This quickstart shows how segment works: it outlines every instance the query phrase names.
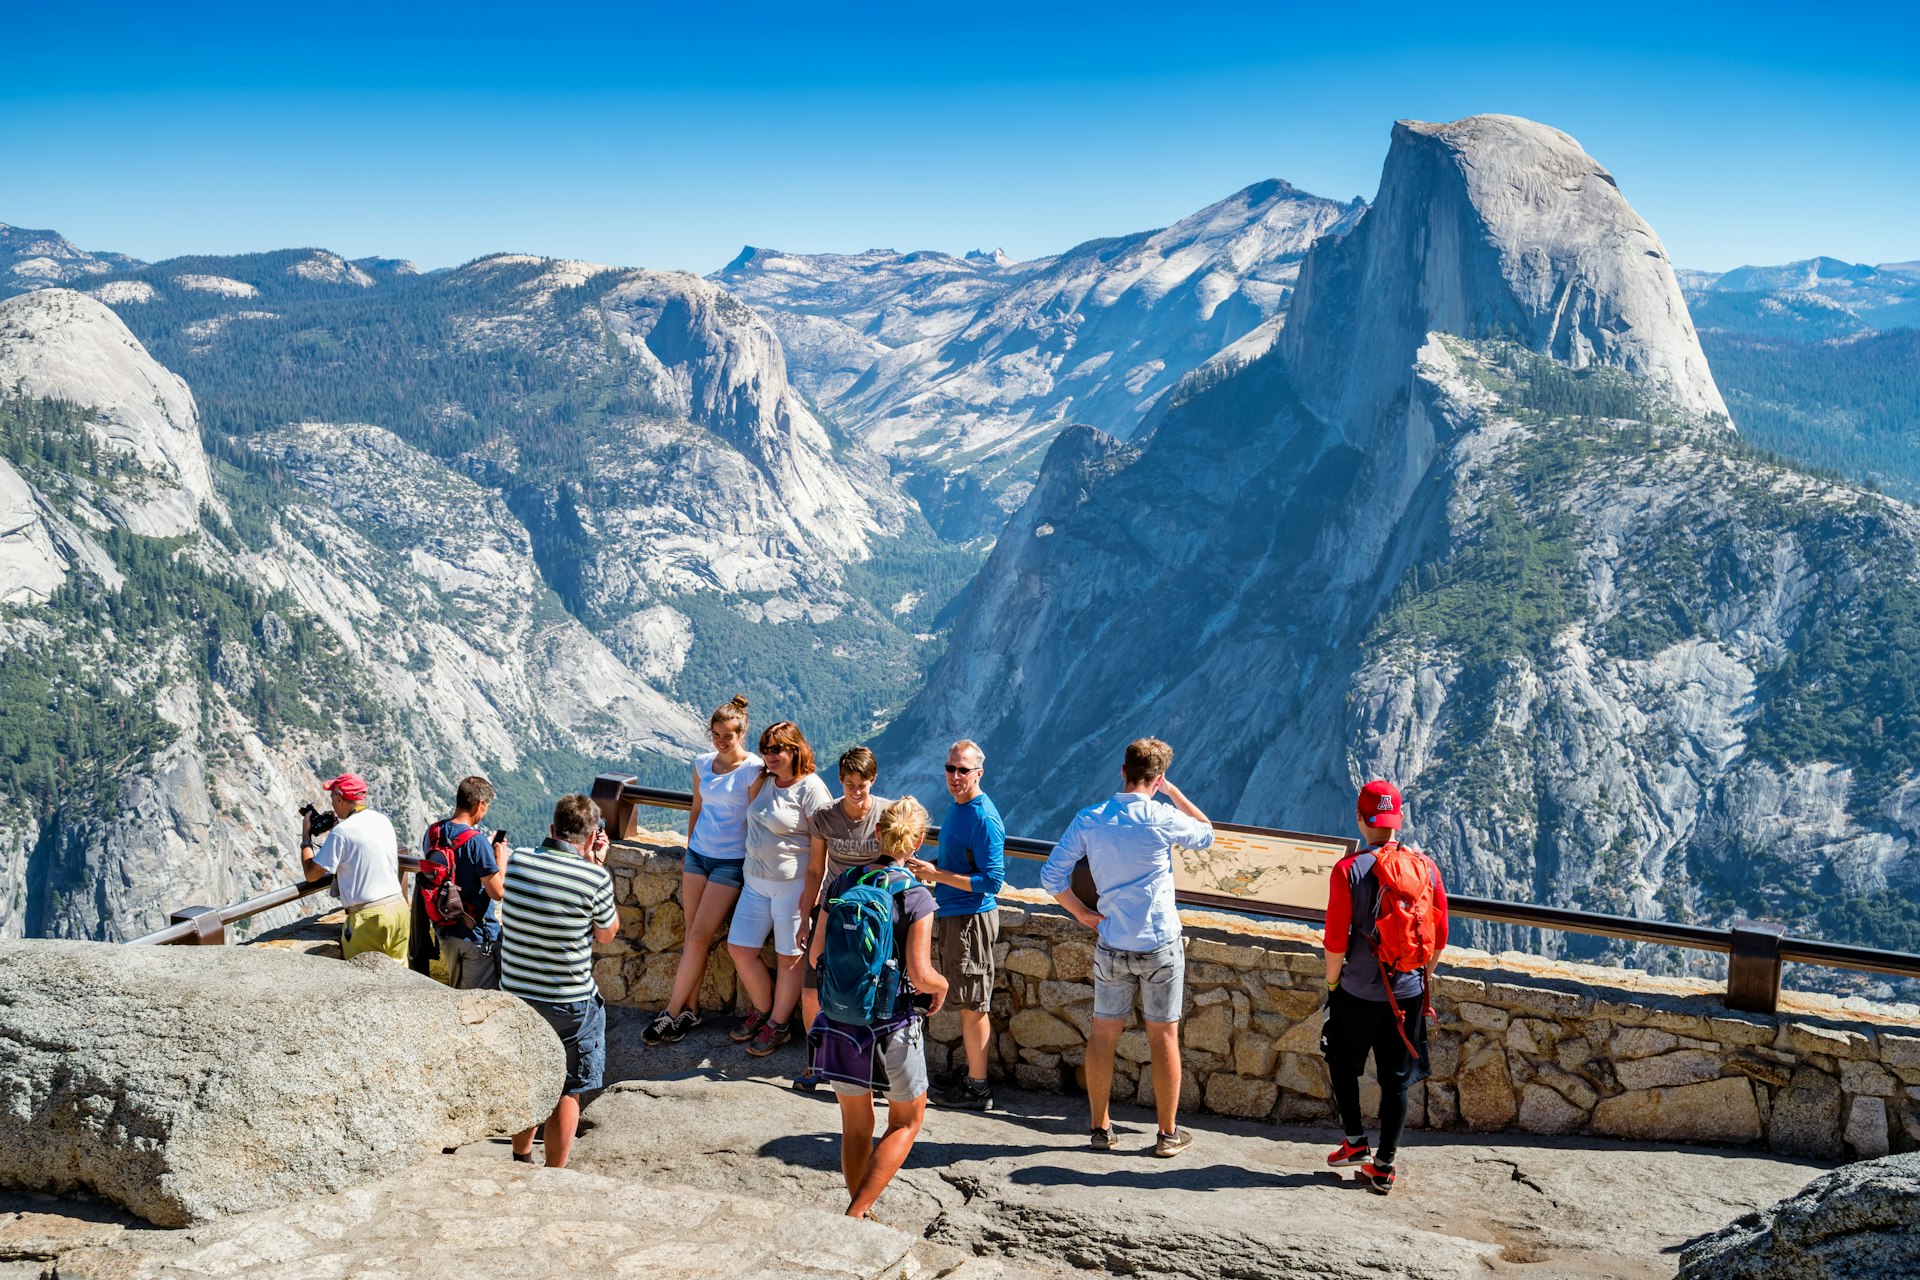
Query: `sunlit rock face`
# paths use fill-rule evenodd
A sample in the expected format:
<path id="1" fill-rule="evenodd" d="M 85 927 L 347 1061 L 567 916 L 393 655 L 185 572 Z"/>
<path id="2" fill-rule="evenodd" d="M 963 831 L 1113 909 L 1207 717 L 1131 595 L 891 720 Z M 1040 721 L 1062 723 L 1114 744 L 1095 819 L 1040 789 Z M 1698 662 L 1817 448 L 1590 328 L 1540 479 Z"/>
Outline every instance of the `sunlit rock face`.
<path id="1" fill-rule="evenodd" d="M 1145 437 L 1125 444 L 1088 430 L 1063 434 L 970 595 L 946 655 L 881 745 L 912 774 L 936 770 L 946 743 L 966 735 L 983 742 L 1009 828 L 1044 834 L 1112 787 L 1124 742 L 1150 732 L 1175 744 L 1175 778 L 1216 817 L 1338 833 L 1350 830 L 1352 787 L 1367 776 L 1392 776 L 1407 788 L 1417 836 L 1467 891 L 1686 919 L 1764 913 L 1816 932 L 1829 894 L 1895 895 L 1912 882 L 1919 793 L 1888 715 L 1904 624 L 1917 590 L 1920 524 L 1907 506 L 1755 456 L 1730 429 L 1660 244 L 1604 171 L 1562 133 L 1510 117 L 1479 117 L 1449 125 L 1397 125 L 1377 201 L 1349 233 L 1318 242 L 1278 340 L 1197 372 L 1156 410 Z"/>

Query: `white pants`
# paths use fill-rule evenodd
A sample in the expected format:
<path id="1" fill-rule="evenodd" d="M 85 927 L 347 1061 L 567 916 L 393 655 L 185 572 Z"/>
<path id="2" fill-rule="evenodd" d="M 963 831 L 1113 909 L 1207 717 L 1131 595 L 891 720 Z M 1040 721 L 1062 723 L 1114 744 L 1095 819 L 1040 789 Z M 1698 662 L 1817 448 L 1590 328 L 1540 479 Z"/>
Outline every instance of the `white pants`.
<path id="1" fill-rule="evenodd" d="M 804 877 L 788 881 L 770 881 L 747 873 L 742 891 L 736 903 L 727 940 L 729 944 L 756 949 L 764 945 L 771 931 L 776 953 L 785 956 L 801 955 L 798 934 L 801 917 L 800 899 L 804 886 Z"/>

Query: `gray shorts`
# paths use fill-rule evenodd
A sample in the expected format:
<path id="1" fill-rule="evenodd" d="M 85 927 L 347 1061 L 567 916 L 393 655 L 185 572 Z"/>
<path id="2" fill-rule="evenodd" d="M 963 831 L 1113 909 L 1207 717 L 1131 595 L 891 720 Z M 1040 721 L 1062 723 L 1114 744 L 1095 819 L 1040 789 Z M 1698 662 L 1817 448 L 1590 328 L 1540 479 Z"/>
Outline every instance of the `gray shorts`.
<path id="1" fill-rule="evenodd" d="M 499 948 L 497 938 L 489 946 L 469 937 L 443 933 L 439 937 L 439 945 L 448 962 L 450 986 L 457 989 L 498 989 L 500 975 Z"/>
<path id="2" fill-rule="evenodd" d="M 1149 1022 L 1175 1022 L 1179 1019 L 1184 993 L 1184 954 L 1180 939 L 1175 939 L 1150 952 L 1122 951 L 1097 943 L 1094 960 L 1094 1018 L 1124 1021 L 1133 1010 L 1136 988 L 1139 992 L 1142 1020 Z"/>

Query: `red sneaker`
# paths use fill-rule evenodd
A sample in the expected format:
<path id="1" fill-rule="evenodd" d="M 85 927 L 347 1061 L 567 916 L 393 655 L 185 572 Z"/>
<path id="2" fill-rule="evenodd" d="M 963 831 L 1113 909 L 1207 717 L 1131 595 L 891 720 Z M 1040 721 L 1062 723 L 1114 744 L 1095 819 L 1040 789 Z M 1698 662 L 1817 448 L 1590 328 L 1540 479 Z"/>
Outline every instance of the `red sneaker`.
<path id="1" fill-rule="evenodd" d="M 1360 1169 L 1358 1177 L 1366 1186 L 1369 1191 L 1384 1196 L 1390 1193 L 1395 1183 L 1395 1173 L 1391 1166 L 1379 1166 L 1369 1159 Z"/>
<path id="2" fill-rule="evenodd" d="M 742 1020 L 739 1026 L 730 1032 L 730 1039 L 737 1043 L 745 1043 L 754 1040 L 760 1031 L 770 1020 L 770 1012 L 763 1012 L 756 1008 L 749 1011 Z"/>
<path id="3" fill-rule="evenodd" d="M 1364 1141 L 1356 1144 L 1343 1140 L 1340 1147 L 1327 1156 L 1327 1163 L 1331 1166 L 1338 1167 L 1359 1164 L 1370 1158 L 1370 1148 Z"/>

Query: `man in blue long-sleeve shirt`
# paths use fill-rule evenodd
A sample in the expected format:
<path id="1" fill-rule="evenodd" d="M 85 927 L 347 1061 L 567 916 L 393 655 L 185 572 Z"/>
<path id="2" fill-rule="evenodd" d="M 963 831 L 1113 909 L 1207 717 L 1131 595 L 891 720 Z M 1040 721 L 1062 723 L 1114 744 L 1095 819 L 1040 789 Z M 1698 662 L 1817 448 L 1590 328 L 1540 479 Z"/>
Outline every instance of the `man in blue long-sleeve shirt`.
<path id="1" fill-rule="evenodd" d="M 908 866 L 921 880 L 932 885 L 936 903 L 934 947 L 936 963 L 949 985 L 946 1003 L 960 1014 L 966 1074 L 935 1100 L 944 1105 L 977 1110 L 990 1109 L 993 1101 L 987 1074 L 998 923 L 997 894 L 1004 885 L 1004 826 L 995 804 L 982 792 L 984 755 L 978 744 L 964 739 L 950 747 L 944 773 L 953 804 L 940 826 L 937 860 L 909 859 Z"/>
<path id="2" fill-rule="evenodd" d="M 1042 869 L 1041 884 L 1076 920 L 1097 931 L 1093 1020 L 1085 1061 L 1094 1148 L 1106 1151 L 1115 1145 L 1108 1109 L 1115 1049 L 1138 992 L 1150 1053 L 1159 1132 L 1153 1154 L 1171 1158 L 1192 1143 L 1191 1135 L 1175 1123 L 1180 1087 L 1178 1024 L 1184 991 L 1184 955 L 1174 894 L 1173 847 L 1205 849 L 1214 842 L 1213 828 L 1205 815 L 1166 776 L 1173 754 L 1167 743 L 1146 737 L 1129 744 L 1123 762 L 1123 790 L 1102 803 L 1080 810 L 1071 822 Z M 1098 895 L 1097 911 L 1088 907 L 1070 888 L 1074 867 L 1084 858 Z M 1170 804 L 1157 803 L 1155 794 L 1164 795 Z"/>

